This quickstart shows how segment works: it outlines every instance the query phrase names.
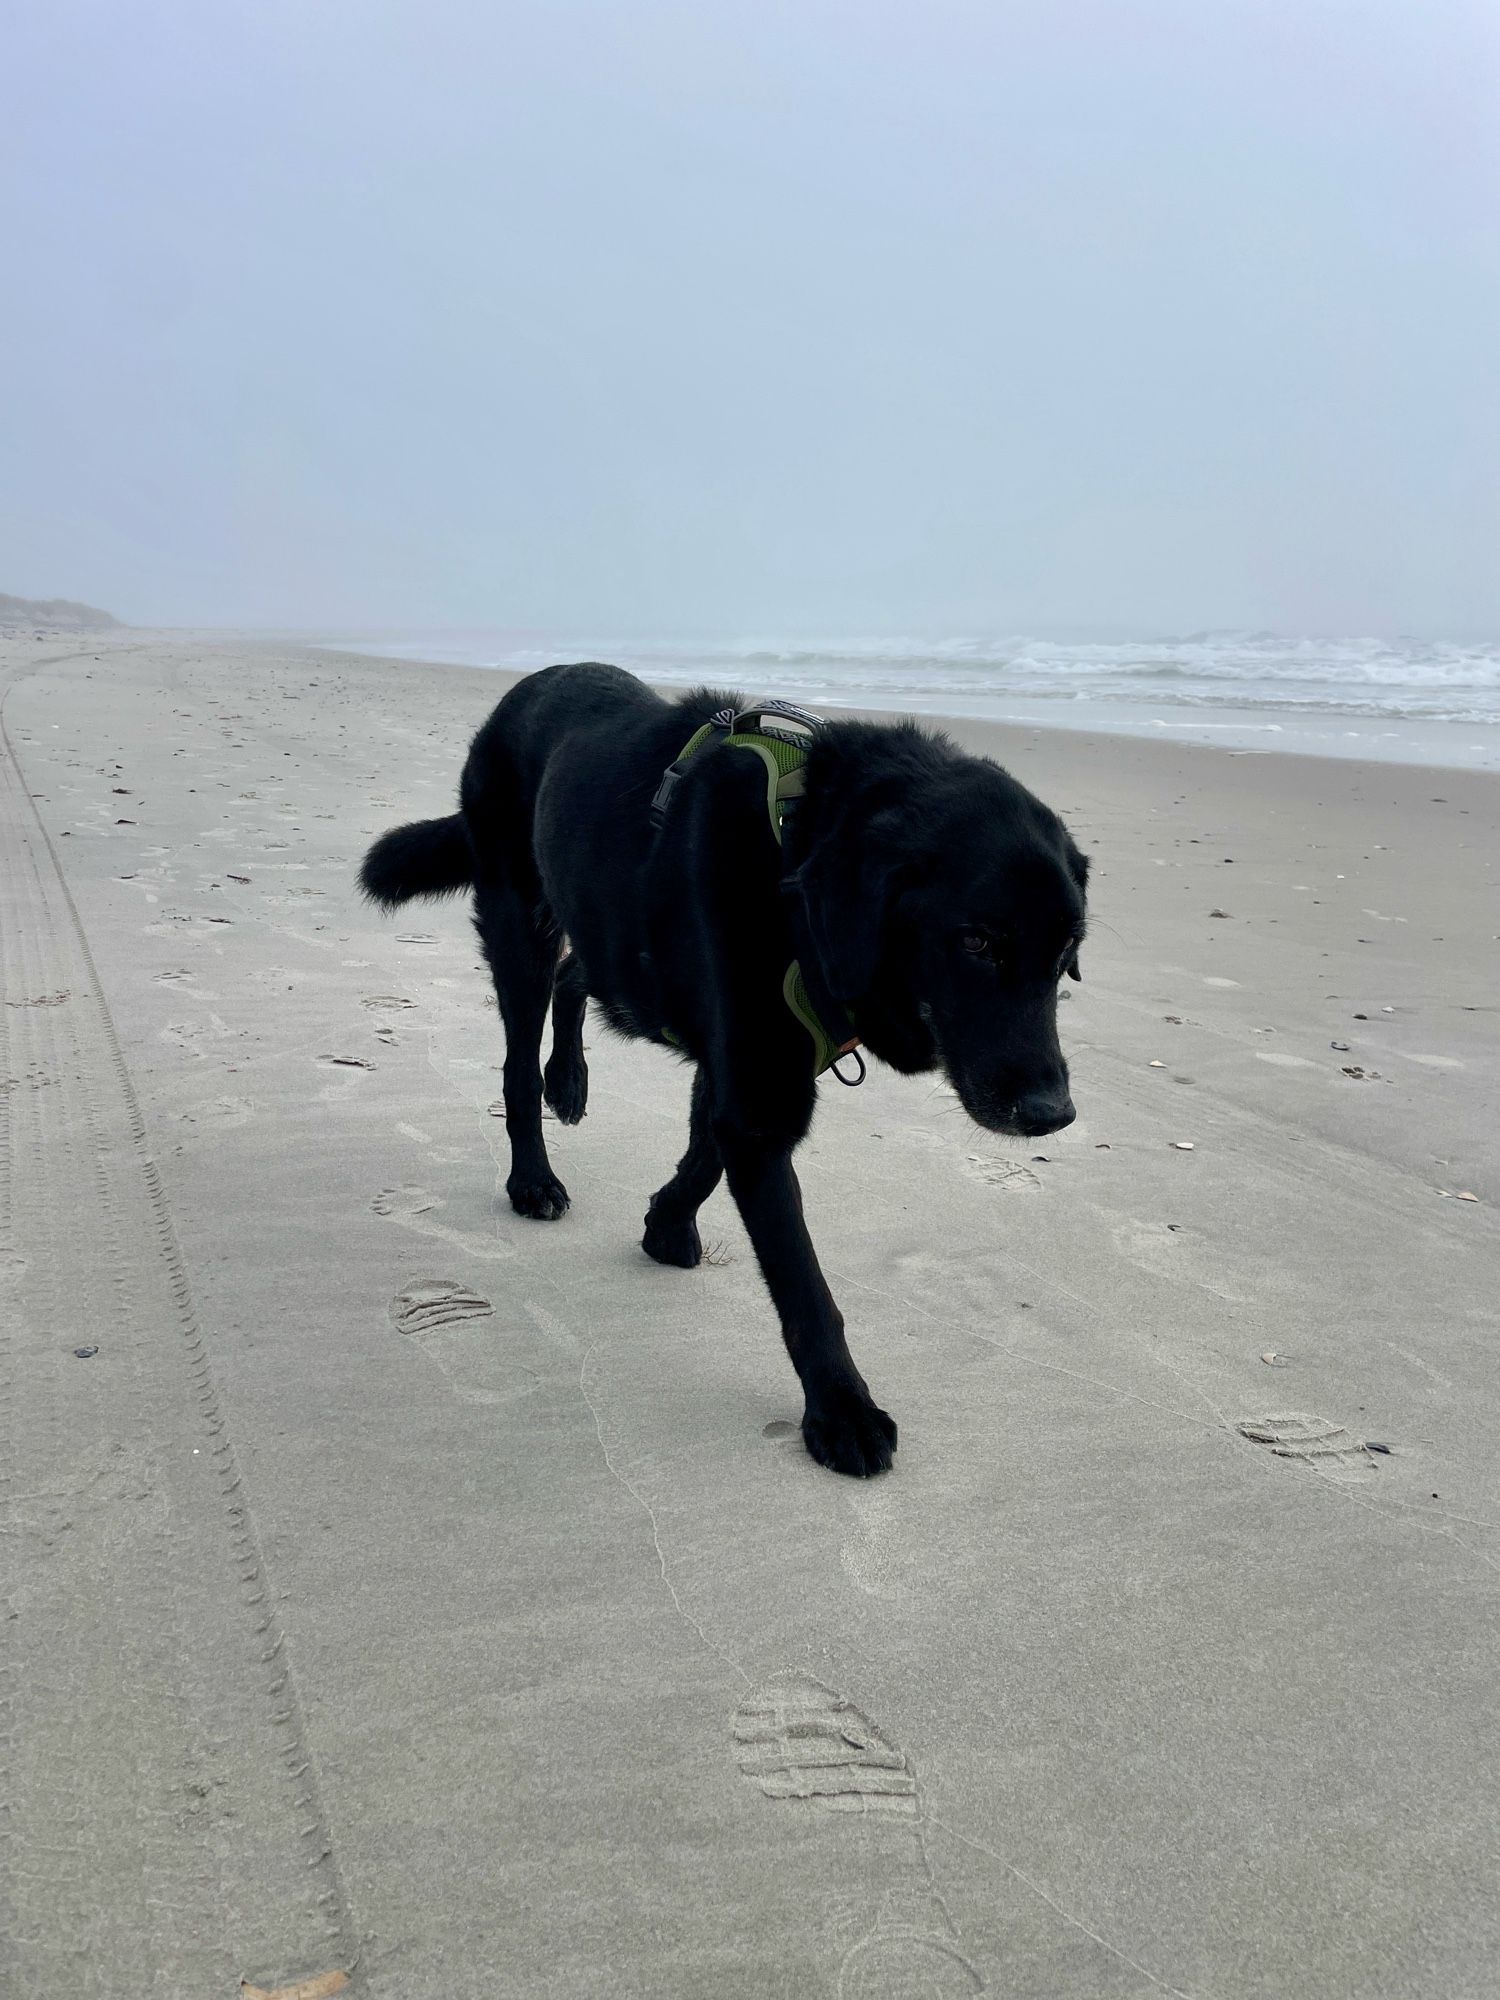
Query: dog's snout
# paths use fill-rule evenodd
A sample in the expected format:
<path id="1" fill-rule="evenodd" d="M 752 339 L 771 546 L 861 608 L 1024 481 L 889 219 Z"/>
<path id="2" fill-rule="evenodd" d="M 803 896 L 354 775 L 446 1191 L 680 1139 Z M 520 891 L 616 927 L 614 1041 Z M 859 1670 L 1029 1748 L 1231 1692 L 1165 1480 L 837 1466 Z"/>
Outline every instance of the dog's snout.
<path id="1" fill-rule="evenodd" d="M 1028 1094 L 1017 1100 L 1015 1108 L 1016 1122 L 1021 1132 L 1027 1137 L 1040 1137 L 1063 1129 L 1075 1121 L 1076 1112 L 1069 1093 L 1047 1091 Z"/>

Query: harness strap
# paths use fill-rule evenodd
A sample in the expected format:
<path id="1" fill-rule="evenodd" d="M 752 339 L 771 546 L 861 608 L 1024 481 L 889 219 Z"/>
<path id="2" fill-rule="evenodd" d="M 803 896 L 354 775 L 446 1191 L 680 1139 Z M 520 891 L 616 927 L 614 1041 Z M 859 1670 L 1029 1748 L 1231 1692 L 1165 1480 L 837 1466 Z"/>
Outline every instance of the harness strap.
<path id="1" fill-rule="evenodd" d="M 716 735 L 722 735 L 723 746 L 757 755 L 766 769 L 768 820 L 778 847 L 783 847 L 785 823 L 806 791 L 805 764 L 818 718 L 786 701 L 774 700 L 740 713 L 722 708 L 695 732 L 663 776 L 651 803 L 650 816 L 658 831 L 664 822 L 671 798 L 687 767 Z M 840 1082 L 853 1086 L 864 1080 L 865 1064 L 857 1052 L 860 1038 L 850 1017 L 824 983 L 817 954 L 794 902 L 789 901 L 788 913 L 798 954 L 788 967 L 782 987 L 785 1003 L 813 1040 L 814 1078 L 830 1070 Z M 858 1073 L 845 1077 L 837 1066 L 843 1056 L 854 1053 Z"/>
<path id="2" fill-rule="evenodd" d="M 835 1030 L 824 1024 L 828 1014 L 816 1010 L 809 995 L 800 959 L 793 959 L 783 981 L 783 996 L 788 1007 L 809 1033 L 814 1045 L 814 1077 L 831 1070 L 839 1082 L 853 1085 L 864 1080 L 864 1059 L 857 1054 L 860 1039 L 847 1015 L 834 1003 L 833 1017 L 839 1025 Z M 845 1077 L 838 1068 L 841 1057 L 855 1054 L 858 1070 L 854 1077 Z M 849 1031 L 843 1040 L 834 1039 L 839 1030 Z"/>
<path id="3" fill-rule="evenodd" d="M 754 733 L 735 731 L 724 737 L 724 747 L 745 750 L 758 756 L 767 769 L 767 803 L 772 833 L 780 845 L 782 841 L 784 824 L 794 804 L 805 795 L 805 775 L 806 749 L 783 738 Z"/>

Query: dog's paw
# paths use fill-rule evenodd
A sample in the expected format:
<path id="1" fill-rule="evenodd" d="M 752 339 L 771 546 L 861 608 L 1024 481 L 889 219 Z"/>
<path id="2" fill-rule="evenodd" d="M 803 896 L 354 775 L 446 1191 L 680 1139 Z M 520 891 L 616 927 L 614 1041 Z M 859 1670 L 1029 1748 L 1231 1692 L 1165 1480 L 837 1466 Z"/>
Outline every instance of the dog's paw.
<path id="1" fill-rule="evenodd" d="M 507 1191 L 512 1208 L 520 1215 L 534 1219 L 550 1220 L 559 1218 L 566 1213 L 570 1205 L 568 1193 L 562 1183 L 549 1173 L 522 1177 L 512 1175 L 507 1183 Z"/>
<path id="2" fill-rule="evenodd" d="M 646 1217 L 642 1245 L 646 1254 L 661 1264 L 687 1269 L 696 1268 L 702 1259 L 702 1244 L 696 1224 L 693 1220 L 675 1224 L 659 1223 L 652 1210 Z"/>
<path id="3" fill-rule="evenodd" d="M 575 1126 L 586 1114 L 588 1091 L 588 1072 L 584 1062 L 569 1059 L 562 1062 L 549 1062 L 544 1073 L 543 1083 L 545 1100 L 561 1123 Z"/>
<path id="4" fill-rule="evenodd" d="M 824 1398 L 815 1408 L 810 1403 L 803 1418 L 802 1433 L 807 1451 L 818 1463 L 846 1476 L 869 1478 L 890 1469 L 898 1441 L 896 1421 L 866 1397 L 850 1391 L 837 1396 Z"/>

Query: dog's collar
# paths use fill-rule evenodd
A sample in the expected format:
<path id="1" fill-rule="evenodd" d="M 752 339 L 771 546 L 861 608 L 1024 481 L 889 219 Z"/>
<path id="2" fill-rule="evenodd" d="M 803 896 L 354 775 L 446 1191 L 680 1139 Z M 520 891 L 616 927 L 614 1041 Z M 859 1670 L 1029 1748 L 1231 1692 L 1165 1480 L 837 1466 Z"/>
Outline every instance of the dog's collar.
<path id="1" fill-rule="evenodd" d="M 756 755 L 765 766 L 767 810 L 771 830 L 785 858 L 784 829 L 805 792 L 805 767 L 820 718 L 784 700 L 771 700 L 745 710 L 721 709 L 697 730 L 662 777 L 649 809 L 654 828 L 662 828 L 672 795 L 687 767 L 710 742 Z M 798 897 L 788 896 L 787 907 L 797 954 L 787 969 L 782 988 L 785 1003 L 813 1040 L 814 1078 L 830 1070 L 841 1083 L 855 1085 L 864 1080 L 865 1064 L 857 1052 L 861 1040 L 852 1020 L 827 985 Z M 858 1066 L 856 1074 L 846 1077 L 838 1067 L 841 1058 L 852 1053 Z"/>

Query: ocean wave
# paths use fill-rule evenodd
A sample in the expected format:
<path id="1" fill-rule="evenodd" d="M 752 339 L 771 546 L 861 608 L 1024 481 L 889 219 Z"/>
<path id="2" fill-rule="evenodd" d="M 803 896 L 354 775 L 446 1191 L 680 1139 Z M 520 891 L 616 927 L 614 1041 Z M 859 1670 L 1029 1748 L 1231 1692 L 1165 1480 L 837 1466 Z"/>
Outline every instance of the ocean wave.
<path id="1" fill-rule="evenodd" d="M 678 685 L 707 682 L 824 705 L 901 708 L 986 716 L 1008 697 L 1076 705 L 1094 702 L 1197 711 L 1228 709 L 1500 726 L 1500 645 L 1397 638 L 1318 639 L 1265 632 L 1204 631 L 1143 641 L 1056 641 L 1027 636 L 845 637 L 816 642 L 760 636 L 731 641 L 621 641 L 593 637 L 551 641 L 479 633 L 393 639 L 379 651 L 527 670 L 568 658 L 613 659 L 651 679 Z"/>
<path id="2" fill-rule="evenodd" d="M 854 671 L 864 676 L 918 679 L 929 686 L 993 685 L 994 677 L 1027 674 L 1043 679 L 1109 679 L 1288 683 L 1315 686 L 1465 687 L 1500 691 L 1500 647 L 1419 641 L 1348 640 L 1335 642 L 1223 633 L 1141 643 L 1065 643 L 1021 638 L 1006 640 L 951 639 L 943 642 L 837 641 L 815 646 L 772 645 L 762 641 L 708 647 L 640 646 L 629 649 L 667 664 L 691 659 L 702 672 L 713 662 L 816 675 Z"/>
<path id="3" fill-rule="evenodd" d="M 671 683 L 721 679 L 754 681 L 756 691 L 847 704 L 885 705 L 950 703 L 957 710 L 1010 694 L 1039 699 L 1137 701 L 1199 709 L 1232 706 L 1469 722 L 1500 722 L 1500 648 L 1447 642 L 1295 639 L 1270 634 L 1204 633 L 1182 639 L 1121 643 L 955 638 L 943 641 L 842 640 L 816 645 L 773 644 L 763 640 L 705 646 L 635 644 L 614 651 L 624 663 Z"/>

